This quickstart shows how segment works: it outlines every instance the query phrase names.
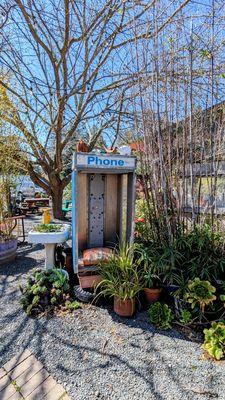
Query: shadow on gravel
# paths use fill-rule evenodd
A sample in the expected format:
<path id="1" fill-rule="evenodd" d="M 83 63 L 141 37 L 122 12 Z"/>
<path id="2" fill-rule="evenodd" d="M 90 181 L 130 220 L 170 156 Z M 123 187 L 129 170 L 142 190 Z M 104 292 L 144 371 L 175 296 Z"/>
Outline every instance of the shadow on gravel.
<path id="1" fill-rule="evenodd" d="M 6 277 L 10 276 L 26 274 L 27 272 L 35 267 L 37 267 L 37 265 L 42 264 L 42 259 L 38 260 L 37 260 L 33 257 L 31 257 L 27 256 L 43 248 L 41 245 L 36 245 L 31 247 L 30 245 L 26 245 L 18 248 L 17 253 L 17 255 L 15 261 L 6 264 L 1 266 L 0 270 L 1 286 L 2 284 L 2 280 L 1 276 L 6 276 Z"/>
<path id="2" fill-rule="evenodd" d="M 148 318 L 147 311 L 140 311 L 133 316 L 135 317 L 128 318 L 120 317 L 116 315 L 112 308 L 106 307 L 113 321 L 126 325 L 129 327 L 141 329 L 145 332 L 146 332 L 150 333 L 153 337 L 155 334 L 160 334 L 175 339 L 179 339 L 186 340 L 183 335 L 174 329 L 166 330 L 159 330 L 155 329 L 153 325 L 152 325 L 148 322 Z"/>
<path id="3" fill-rule="evenodd" d="M 116 314 L 113 309 L 113 301 L 101 298 L 97 302 L 96 307 L 100 307 L 107 310 L 113 321 L 120 323 L 129 327 L 141 329 L 145 332 L 151 333 L 152 337 L 156 334 L 160 334 L 175 339 L 179 339 L 193 341 L 192 339 L 187 339 L 183 334 L 178 332 L 176 329 L 164 330 L 157 330 L 154 326 L 149 323 L 148 318 L 147 309 L 143 309 L 140 302 L 138 303 L 137 311 L 134 316 L 129 318 L 121 317 Z"/>

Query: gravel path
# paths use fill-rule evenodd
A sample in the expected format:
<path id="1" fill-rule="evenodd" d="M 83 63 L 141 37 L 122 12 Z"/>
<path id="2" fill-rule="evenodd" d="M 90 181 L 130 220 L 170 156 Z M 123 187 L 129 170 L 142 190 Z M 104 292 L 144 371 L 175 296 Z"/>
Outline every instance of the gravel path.
<path id="1" fill-rule="evenodd" d="M 115 316 L 111 309 L 101 308 L 89 305 L 66 316 L 48 319 L 44 318 L 34 320 L 27 317 L 20 307 L 18 301 L 20 296 L 18 285 L 23 282 L 33 267 L 44 265 L 44 254 L 42 246 L 33 246 L 27 245 L 19 248 L 17 260 L 11 265 L 0 268 L 0 364 L 4 363 L 12 357 L 27 348 L 42 362 L 50 374 L 64 386 L 73 400 L 148 400 L 225 399 L 225 362 L 213 362 L 202 358 L 202 353 L 200 345 L 182 339 L 180 335 L 174 331 L 163 333 L 156 332 L 148 323 L 146 313 L 142 312 L 137 315 L 135 319 L 121 319 Z"/>

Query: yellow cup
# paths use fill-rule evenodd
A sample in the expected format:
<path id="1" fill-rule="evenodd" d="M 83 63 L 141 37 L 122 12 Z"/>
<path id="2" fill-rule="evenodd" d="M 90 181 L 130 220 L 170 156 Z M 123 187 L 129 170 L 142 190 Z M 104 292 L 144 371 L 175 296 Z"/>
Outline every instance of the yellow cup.
<path id="1" fill-rule="evenodd" d="M 46 224 L 50 224 L 51 220 L 51 218 L 50 209 L 44 209 L 43 214 L 43 223 Z"/>

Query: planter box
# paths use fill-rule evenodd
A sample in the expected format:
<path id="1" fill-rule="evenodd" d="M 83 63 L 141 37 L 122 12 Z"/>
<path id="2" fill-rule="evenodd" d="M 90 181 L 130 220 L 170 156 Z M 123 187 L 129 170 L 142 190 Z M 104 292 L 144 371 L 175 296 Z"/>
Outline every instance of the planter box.
<path id="1" fill-rule="evenodd" d="M 7 263 L 15 259 L 16 255 L 17 247 L 17 239 L 13 238 L 4 242 L 0 242 L 0 265 Z"/>
<path id="2" fill-rule="evenodd" d="M 80 273 L 79 275 L 78 273 L 79 282 L 82 289 L 89 288 L 91 288 L 95 286 L 100 283 L 102 279 L 100 275 L 96 274 L 91 275 L 87 275 Z"/>

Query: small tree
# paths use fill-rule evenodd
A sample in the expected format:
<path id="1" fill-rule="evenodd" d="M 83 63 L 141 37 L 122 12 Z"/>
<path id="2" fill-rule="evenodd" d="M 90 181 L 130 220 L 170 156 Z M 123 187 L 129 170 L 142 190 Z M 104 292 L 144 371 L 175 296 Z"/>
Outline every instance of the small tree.
<path id="1" fill-rule="evenodd" d="M 11 213 L 11 190 L 15 182 L 15 176 L 18 175 L 21 170 L 21 167 L 25 164 L 25 160 L 21 155 L 21 151 L 19 143 L 19 138 L 14 134 L 7 135 L 5 134 L 0 134 L 0 220 L 4 219 L 5 214 L 10 215 Z"/>

